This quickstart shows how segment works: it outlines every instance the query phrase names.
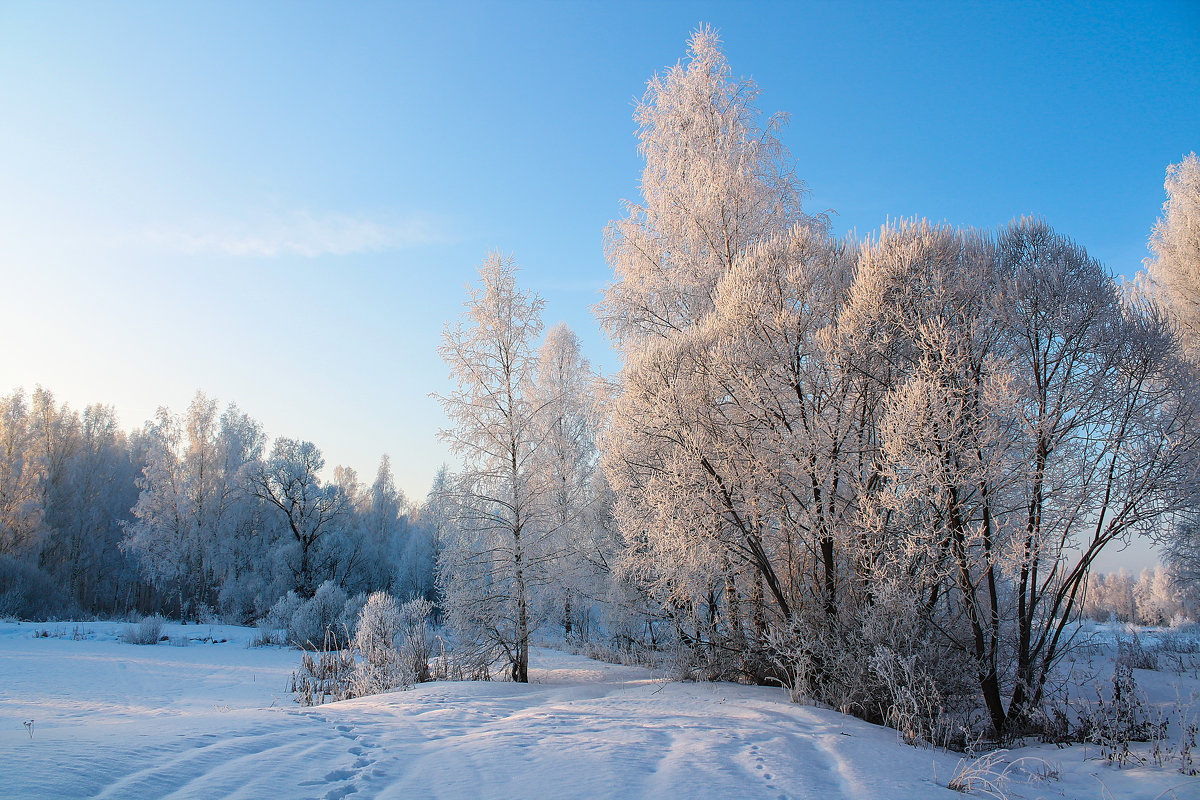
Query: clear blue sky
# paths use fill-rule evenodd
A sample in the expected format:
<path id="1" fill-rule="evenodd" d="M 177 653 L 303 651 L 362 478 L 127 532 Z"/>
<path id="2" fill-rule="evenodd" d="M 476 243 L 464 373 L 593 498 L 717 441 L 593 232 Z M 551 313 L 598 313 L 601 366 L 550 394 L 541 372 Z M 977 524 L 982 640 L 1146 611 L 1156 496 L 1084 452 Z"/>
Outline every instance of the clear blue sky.
<path id="1" fill-rule="evenodd" d="M 381 452 L 390 452 L 399 482 L 410 496 L 422 497 L 444 452 L 436 438 L 442 412 L 428 393 L 446 388 L 446 371 L 435 352 L 444 322 L 460 313 L 466 284 L 490 248 L 514 253 L 524 269 L 520 280 L 547 298 L 546 323 L 565 320 L 581 334 L 592 360 L 611 370 L 616 364 L 589 311 L 609 275 L 601 249 L 602 228 L 636 192 L 639 169 L 630 111 L 649 76 L 682 57 L 689 31 L 702 21 L 719 28 L 735 72 L 758 80 L 764 109 L 793 115 L 784 137 L 811 192 L 809 208 L 834 210 L 836 228 L 868 233 L 890 217 L 915 216 L 991 228 L 1021 214 L 1042 215 L 1122 275 L 1137 271 L 1162 200 L 1164 167 L 1200 145 L 1200 4 L 846 3 L 146 3 L 0 3 L 0 393 L 41 383 L 77 407 L 94 400 L 115 404 L 126 427 L 138 426 L 160 403 L 182 411 L 195 389 L 238 403 L 275 434 L 313 439 L 329 458 L 371 476 Z"/>

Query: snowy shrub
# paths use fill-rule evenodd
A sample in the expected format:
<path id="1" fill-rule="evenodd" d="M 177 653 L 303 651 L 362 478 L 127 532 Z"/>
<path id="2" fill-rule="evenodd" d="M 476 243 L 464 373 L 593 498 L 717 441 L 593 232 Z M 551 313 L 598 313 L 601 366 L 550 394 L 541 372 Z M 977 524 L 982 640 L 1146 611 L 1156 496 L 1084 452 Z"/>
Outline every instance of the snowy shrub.
<path id="1" fill-rule="evenodd" d="M 581 644 L 572 646 L 571 652 L 583 655 L 591 659 L 608 663 L 629 666 L 645 666 L 653 669 L 662 667 L 662 659 L 655 657 L 662 655 L 653 650 L 615 645 L 609 642 L 596 639 L 589 639 Z"/>
<path id="2" fill-rule="evenodd" d="M 1001 749 L 993 751 L 975 759 L 969 760 L 965 758 L 959 760 L 954 773 L 946 788 L 963 793 L 977 793 L 989 795 L 1000 800 L 1005 800 L 1009 796 L 1004 790 L 1004 784 L 1008 782 L 1007 769 L 1003 764 L 1003 757 L 1009 751 Z"/>
<path id="3" fill-rule="evenodd" d="M 1174 620 L 1171 629 L 1160 634 L 1155 648 L 1162 653 L 1188 654 L 1200 654 L 1200 627 L 1193 623 L 1180 621 L 1177 625 Z"/>
<path id="4" fill-rule="evenodd" d="M 304 706 L 311 706 L 348 699 L 354 696 L 353 687 L 356 669 L 355 661 L 352 654 L 346 650 L 327 649 L 320 652 L 305 651 L 302 656 L 300 669 L 293 674 L 289 689 L 293 694 L 297 703 Z"/>
<path id="5" fill-rule="evenodd" d="M 1120 766 L 1124 766 L 1132 762 L 1141 763 L 1144 759 L 1131 750 L 1130 743 L 1163 739 L 1167 723 L 1153 715 L 1139 689 L 1129 664 L 1118 659 L 1113 673 L 1111 696 L 1107 701 L 1097 686 L 1097 704 L 1081 713 L 1080 728 L 1086 739 L 1100 746 L 1102 757 Z"/>
<path id="6" fill-rule="evenodd" d="M 312 598 L 304 599 L 291 590 L 274 605 L 263 621 L 266 626 L 285 630 L 287 643 L 303 649 L 339 649 L 349 644 L 350 621 L 346 618 L 347 594 L 332 581 L 326 581 L 317 590 Z"/>
<path id="7" fill-rule="evenodd" d="M 887 647 L 879 647 L 870 660 L 870 669 L 886 688 L 888 700 L 885 722 L 898 731 L 902 739 L 908 744 L 930 743 L 936 746 L 946 746 L 952 727 L 947 720 L 942 696 L 935 678 L 919 661 L 915 654 L 902 656 Z"/>
<path id="8" fill-rule="evenodd" d="M 350 650 L 340 650 L 332 640 L 327 640 L 317 653 L 305 652 L 300 670 L 293 675 L 291 689 L 301 705 L 310 705 L 385 692 L 430 679 L 431 642 L 428 631 L 428 619 L 433 605 L 423 598 L 410 600 L 401 606 L 386 592 L 374 592 L 366 598 L 357 616 Z M 298 607 L 294 616 L 301 616 L 301 624 L 309 624 L 303 617 L 307 613 L 329 612 L 337 599 L 336 594 L 328 594 L 322 600 L 325 606 L 315 603 L 321 595 L 320 589 L 316 597 Z M 358 604 L 352 599 L 348 604 L 343 600 L 340 613 Z M 333 637 L 332 628 L 327 626 L 328 636 Z"/>
<path id="9" fill-rule="evenodd" d="M 286 644 L 286 632 L 271 626 L 265 620 L 258 623 L 255 634 L 249 641 L 247 646 L 251 647 L 278 646 Z"/>
<path id="10" fill-rule="evenodd" d="M 1200 773 L 1195 762 L 1194 752 L 1197 747 L 1197 736 L 1200 731 L 1200 726 L 1195 717 L 1190 717 L 1183 711 L 1182 707 L 1178 707 L 1180 737 L 1178 755 L 1180 764 L 1179 771 L 1183 774 L 1190 776 L 1195 776 Z"/>
<path id="11" fill-rule="evenodd" d="M 384 592 L 375 592 L 370 595 L 359 616 L 353 641 L 353 648 L 359 658 L 353 681 L 354 694 L 358 696 L 381 693 L 411 684 L 413 677 L 397 650 L 396 641 L 402 632 L 402 619 L 401 612 L 394 598 Z"/>
<path id="12" fill-rule="evenodd" d="M 198 602 L 193 605 L 192 610 L 192 616 L 198 624 L 209 625 L 220 625 L 222 621 L 219 615 L 213 607 L 206 603 Z"/>
<path id="13" fill-rule="evenodd" d="M 260 622 L 260 624 L 270 628 L 290 630 L 293 617 L 304 603 L 304 599 L 293 591 L 289 591 L 278 600 Z"/>
<path id="14" fill-rule="evenodd" d="M 976 758 L 963 758 L 959 760 L 953 775 L 947 785 L 949 789 L 963 793 L 972 793 L 991 797 L 997 800 L 1006 800 L 1010 797 L 1022 797 L 1014 791 L 1010 794 L 1007 787 L 1019 777 L 1024 782 L 1047 782 L 1059 780 L 1061 776 L 1061 766 L 1033 756 L 1024 756 L 1008 761 L 1009 750 L 998 749 Z"/>
<path id="15" fill-rule="evenodd" d="M 165 620 L 162 616 L 155 615 L 142 618 L 137 624 L 127 626 L 120 632 L 120 640 L 128 644 L 147 645 L 157 644 L 162 639 L 162 630 Z"/>
<path id="16" fill-rule="evenodd" d="M 407 678 L 412 682 L 424 682 L 431 680 L 430 663 L 432 656 L 432 641 L 429 629 L 429 620 L 433 611 L 433 604 L 425 597 L 413 597 L 399 607 L 399 619 L 400 625 L 396 642 Z"/>
<path id="17" fill-rule="evenodd" d="M 244 624 L 251 624 L 258 615 L 255 611 L 257 596 L 262 589 L 262 579 L 255 574 L 247 573 L 243 575 L 230 577 L 222 584 L 218 597 L 220 613 L 226 619 Z"/>
<path id="18" fill-rule="evenodd" d="M 464 681 L 490 681 L 492 677 L 492 666 L 495 660 L 495 653 L 490 643 L 476 641 L 472 639 L 459 637 L 448 642 L 445 638 L 437 636 L 437 653 L 431 660 L 431 677 L 435 680 Z"/>
<path id="19" fill-rule="evenodd" d="M 813 667 L 811 650 L 806 644 L 802 630 L 797 626 L 789 631 L 773 625 L 768 632 L 767 641 L 771 659 L 779 669 L 783 684 L 788 690 L 792 702 L 801 702 L 808 698 L 809 678 Z"/>
<path id="20" fill-rule="evenodd" d="M 308 649 L 319 648 L 328 650 L 327 643 L 331 641 L 337 649 L 346 644 L 348 627 L 344 614 L 347 597 L 346 592 L 332 581 L 326 581 L 315 591 L 314 596 L 302 604 L 293 615 L 288 631 L 290 641 L 298 646 Z"/>
<path id="21" fill-rule="evenodd" d="M 1117 642 L 1118 648 L 1117 663 L 1135 669 L 1155 670 L 1159 669 L 1159 661 L 1157 653 L 1144 647 L 1136 631 L 1131 630 L 1129 639 L 1118 636 Z"/>

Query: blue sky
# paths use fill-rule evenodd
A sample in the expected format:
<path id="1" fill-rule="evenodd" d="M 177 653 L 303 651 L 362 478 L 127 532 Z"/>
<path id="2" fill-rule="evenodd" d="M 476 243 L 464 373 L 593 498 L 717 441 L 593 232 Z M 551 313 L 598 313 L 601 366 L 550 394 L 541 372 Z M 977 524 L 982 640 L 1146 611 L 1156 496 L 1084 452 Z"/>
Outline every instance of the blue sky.
<path id="1" fill-rule="evenodd" d="M 390 452 L 400 485 L 421 497 L 445 453 L 436 438 L 442 412 L 428 393 L 446 388 L 446 371 L 435 353 L 443 323 L 458 314 L 477 265 L 491 248 L 516 254 L 524 284 L 546 297 L 546 325 L 565 320 L 580 333 L 591 358 L 609 370 L 616 364 L 589 311 L 609 277 L 601 248 L 603 227 L 636 192 L 639 173 L 631 105 L 652 74 L 682 57 L 689 31 L 703 21 L 719 28 L 734 72 L 758 80 L 763 109 L 792 115 L 784 137 L 811 192 L 809 208 L 834 211 L 837 230 L 869 233 L 890 217 L 914 216 L 990 228 L 1022 214 L 1042 215 L 1121 275 L 1137 271 L 1162 200 L 1164 167 L 1200 145 L 1200 5 L 1190 1 L 1128 4 L 916 3 L 178 3 L 0 3 L 0 336 L 7 345 L 0 367 L 0 393 L 41 383 L 76 407 L 95 400 L 115 404 L 126 427 L 138 426 L 160 403 L 182 411 L 196 388 L 239 404 L 275 434 L 313 439 L 332 463 L 347 463 L 369 478 L 381 453 Z"/>

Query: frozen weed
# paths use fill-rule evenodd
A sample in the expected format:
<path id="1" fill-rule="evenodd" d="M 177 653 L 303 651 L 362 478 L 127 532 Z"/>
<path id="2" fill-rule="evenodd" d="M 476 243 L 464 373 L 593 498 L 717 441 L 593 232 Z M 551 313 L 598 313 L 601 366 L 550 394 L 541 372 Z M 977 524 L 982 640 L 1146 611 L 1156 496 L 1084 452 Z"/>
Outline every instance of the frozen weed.
<path id="1" fill-rule="evenodd" d="M 1143 646 L 1137 632 L 1132 631 L 1129 639 L 1118 636 L 1117 641 L 1118 648 L 1117 663 L 1122 664 L 1134 669 L 1159 670 L 1159 663 L 1158 654 L 1153 650 Z"/>
<path id="2" fill-rule="evenodd" d="M 1018 758 L 1010 762 L 1003 761 L 1008 750 L 1000 749 L 971 760 L 965 757 L 960 760 L 953 776 L 947 785 L 950 789 L 964 793 L 976 793 L 1003 800 L 1010 796 L 1006 788 L 1018 774 L 1027 775 L 1026 782 L 1047 782 L 1059 780 L 1061 776 L 1061 768 L 1042 759 L 1030 756 Z"/>
<path id="3" fill-rule="evenodd" d="M 162 630 L 165 620 L 162 616 L 155 615 L 142 618 L 137 624 L 126 626 L 119 635 L 120 640 L 128 644 L 147 645 L 157 644 L 162 638 Z"/>

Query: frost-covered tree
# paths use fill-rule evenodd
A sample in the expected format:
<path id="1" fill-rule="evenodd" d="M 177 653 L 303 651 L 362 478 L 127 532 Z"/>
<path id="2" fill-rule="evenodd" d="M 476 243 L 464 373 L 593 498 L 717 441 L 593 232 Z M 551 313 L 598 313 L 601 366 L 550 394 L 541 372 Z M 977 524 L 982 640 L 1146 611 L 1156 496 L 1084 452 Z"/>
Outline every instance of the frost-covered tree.
<path id="1" fill-rule="evenodd" d="M 389 457 L 385 454 L 381 459 L 376 476 L 371 485 L 364 486 L 353 469 L 343 466 L 335 467 L 333 483 L 347 499 L 348 512 L 323 547 L 329 554 L 338 582 L 350 592 L 393 591 L 404 554 L 409 524 L 407 499 L 395 485 Z"/>
<path id="2" fill-rule="evenodd" d="M 216 461 L 218 469 L 217 493 L 219 514 L 211 562 L 219 585 L 218 600 L 221 612 L 235 619 L 248 620 L 272 599 L 264 595 L 271 578 L 266 556 L 277 534 L 277 526 L 271 524 L 267 509 L 251 490 L 251 481 L 263 459 L 266 437 L 260 424 L 231 402 L 221 416 L 216 446 Z"/>
<path id="3" fill-rule="evenodd" d="M 43 551 L 41 559 L 45 569 L 56 577 L 83 608 L 104 611 L 117 610 L 122 599 L 120 590 L 133 587 L 137 577 L 130 562 L 118 549 L 124 534 L 122 524 L 131 521 L 131 510 L 137 500 L 136 480 L 140 471 L 134 462 L 126 436 L 119 428 L 114 410 L 110 406 L 88 405 L 80 420 L 77 446 L 65 467 L 66 476 L 48 515 L 54 519 L 55 535 Z"/>
<path id="4" fill-rule="evenodd" d="M 155 422 L 146 426 L 147 460 L 139 486 L 142 490 L 134 510 L 135 520 L 128 524 L 122 548 L 138 559 L 146 579 L 176 601 L 176 613 L 184 614 L 188 601 L 200 593 L 199 543 L 193 517 L 188 516 L 185 480 L 181 463 L 182 436 L 179 423 L 166 408 L 160 408 Z"/>
<path id="5" fill-rule="evenodd" d="M 1087 617 L 1096 621 L 1104 622 L 1114 619 L 1121 622 L 1134 622 L 1137 618 L 1137 613 L 1133 578 L 1122 568 L 1119 572 L 1106 574 L 1098 573 L 1089 573 L 1083 612 Z"/>
<path id="6" fill-rule="evenodd" d="M 198 392 L 183 415 L 160 409 L 154 420 L 128 434 L 121 431 L 113 408 L 91 404 L 81 413 L 55 401 L 53 393 L 39 386 L 31 396 L 18 390 L 0 401 L 0 608 L 24 617 L 71 613 L 71 600 L 83 611 L 97 613 L 138 611 L 221 615 L 231 620 L 252 622 L 294 589 L 301 603 L 324 581 L 340 591 L 369 591 L 392 586 L 411 576 L 411 590 L 432 597 L 435 548 L 431 537 L 408 537 L 408 504 L 392 479 L 390 462 L 385 455 L 372 486 L 361 486 L 353 471 L 339 466 L 331 483 L 322 483 L 320 453 L 312 444 L 278 442 L 272 462 L 264 460 L 265 437 L 260 424 L 231 403 L 219 414 L 216 401 Z"/>
<path id="7" fill-rule="evenodd" d="M 800 208 L 804 185 L 795 175 L 790 157 L 777 135 L 785 117 L 777 115 L 765 120 L 755 104 L 759 92 L 752 79 L 734 79 L 715 31 L 704 26 L 692 33 L 686 60 L 653 77 L 635 110 L 640 152 L 646 162 L 640 183 L 642 202 L 625 202 L 625 217 L 610 224 L 605 234 L 605 252 L 616 278 L 597 311 L 616 342 L 629 349 L 648 337 L 667 336 L 699 320 L 712 306 L 712 296 L 718 281 L 738 257 L 767 236 L 783 233 L 805 217 Z"/>
<path id="8" fill-rule="evenodd" d="M 262 433 L 257 424 L 232 405 L 219 417 L 216 400 L 198 392 L 183 417 L 175 417 L 165 408 L 159 409 L 156 422 L 147 428 L 148 460 L 140 483 L 142 492 L 133 511 L 136 521 L 128 525 L 123 548 L 138 558 L 148 579 L 177 599 L 177 612 L 184 615 L 195 602 L 216 607 L 227 576 L 237 580 L 246 567 L 245 560 L 260 543 L 253 510 L 246 505 L 250 497 L 247 484 L 261 457 Z"/>
<path id="9" fill-rule="evenodd" d="M 1200 588 L 1200 521 L 1195 513 L 1182 514 L 1171 528 L 1169 537 L 1165 540 L 1162 561 L 1179 582 L 1192 585 Z"/>
<path id="10" fill-rule="evenodd" d="M 1169 165 L 1164 186 L 1168 197 L 1163 206 L 1163 215 L 1154 227 L 1149 243 L 1153 256 L 1145 260 L 1154 292 L 1171 311 L 1187 350 L 1194 360 L 1200 358 L 1200 161 L 1195 153 L 1190 153 L 1180 163 Z"/>
<path id="11" fill-rule="evenodd" d="M 42 521 L 39 499 L 37 467 L 32 458 L 32 436 L 24 392 L 19 390 L 0 399 L 0 555 L 27 556 L 37 551 Z"/>
<path id="12" fill-rule="evenodd" d="M 439 560 L 439 578 L 447 617 L 467 638 L 483 639 L 505 654 L 513 681 L 528 682 L 529 635 L 538 622 L 532 607 L 533 593 L 548 580 L 547 565 L 552 558 L 545 513 L 545 473 L 538 462 L 545 431 L 533 383 L 538 362 L 534 345 L 542 330 L 540 296 L 517 288 L 514 261 L 493 252 L 480 266 L 480 284 L 471 288 L 462 320 L 446 327 L 439 351 L 456 385 L 449 393 L 438 397 L 452 425 L 440 434 L 465 465 L 455 487 L 457 527 L 453 541 L 447 542 Z"/>
<path id="13" fill-rule="evenodd" d="M 135 481 L 139 469 L 135 446 L 118 428 L 113 409 L 93 404 L 81 415 L 65 405 L 57 405 L 51 392 L 38 386 L 28 403 L 20 390 L 0 400 L 0 557 L 5 557 L 9 576 L 26 586 L 0 585 L 0 591 L 20 598 L 8 613 L 29 616 L 69 613 L 72 600 L 83 610 L 101 612 L 126 609 L 143 595 L 144 586 L 138 579 L 136 565 L 117 548 L 137 497 Z"/>
<path id="14" fill-rule="evenodd" d="M 363 515 L 363 525 L 370 568 L 363 571 L 372 586 L 391 590 L 408 545 L 410 506 L 404 494 L 395 484 L 389 456 L 385 454 L 381 457 L 376 476 L 368 490 Z"/>
<path id="15" fill-rule="evenodd" d="M 68 479 L 68 466 L 78 449 L 79 417 L 65 404 L 57 408 L 52 392 L 38 385 L 32 395 L 30 407 L 31 463 L 35 468 L 44 538 L 53 538 L 56 519 L 52 509 L 61 505 L 62 493 L 66 490 Z"/>
<path id="16" fill-rule="evenodd" d="M 893 223 L 862 245 L 834 240 L 799 208 L 799 184 L 769 127 L 755 135 L 756 119 L 707 30 L 694 36 L 689 60 L 653 81 L 639 110 L 644 202 L 608 229 L 607 250 L 616 278 L 598 311 L 624 358 L 602 440 L 605 471 L 616 496 L 612 514 L 623 539 L 622 576 L 657 599 L 695 652 L 708 652 L 710 674 L 742 673 L 764 659 L 799 691 L 886 720 L 904 690 L 895 684 L 898 663 L 913 680 L 933 682 L 941 701 L 981 704 L 997 733 L 1022 727 L 1042 702 L 1048 675 L 1065 650 L 1068 621 L 1077 616 L 1091 567 L 1102 550 L 1194 508 L 1198 418 L 1191 378 L 1155 305 L 1125 297 L 1099 263 L 1043 223 L 1023 219 L 994 235 L 920 223 Z"/>
<path id="17" fill-rule="evenodd" d="M 1064 651 L 1069 622 L 1078 613 L 1090 568 L 1105 547 L 1145 532 L 1195 503 L 1193 475 L 1200 418 L 1186 370 L 1182 369 L 1168 328 L 1152 309 L 1127 306 L 1113 279 L 1085 252 L 1038 221 L 1022 220 L 1003 230 L 995 241 L 922 225 L 886 229 L 860 260 L 854 299 L 877 321 L 872 338 L 886 345 L 899 369 L 884 397 L 879 438 L 887 466 L 879 529 L 884 541 L 904 542 L 889 560 L 912 586 L 920 587 L 935 627 L 972 665 L 993 726 L 999 732 L 1022 726 L 1041 703 L 1049 673 Z"/>
<path id="18" fill-rule="evenodd" d="M 1169 571 L 1160 567 L 1144 569 L 1133 589 L 1133 594 L 1136 605 L 1138 621 L 1148 625 L 1166 625 L 1183 610 L 1179 590 L 1175 584 Z"/>
<path id="19" fill-rule="evenodd" d="M 754 320 L 736 332 L 718 322 L 719 291 L 733 272 L 750 270 L 767 243 L 786 243 L 797 226 L 821 238 L 824 224 L 801 211 L 803 187 L 777 134 L 783 117 L 765 119 L 755 104 L 759 92 L 751 80 L 735 80 L 711 28 L 694 32 L 687 59 L 653 78 L 636 110 L 640 153 L 645 158 L 640 202 L 626 203 L 626 214 L 606 230 L 606 255 L 616 277 L 597 311 L 625 362 L 612 400 L 613 424 L 604 435 L 606 470 L 617 500 L 614 510 L 630 542 L 623 577 L 657 592 L 679 621 L 692 620 L 695 639 L 713 640 L 722 616 L 732 636 L 741 625 L 739 583 L 743 583 L 762 630 L 764 583 L 784 618 L 791 614 L 784 580 L 777 575 L 762 542 L 763 530 L 780 530 L 774 515 L 758 513 L 767 498 L 777 511 L 786 503 L 779 496 L 781 473 L 773 466 L 764 471 L 758 444 L 771 436 L 772 408 L 754 393 L 783 387 L 783 380 L 760 386 L 761 370 L 735 393 L 731 382 L 740 382 L 731 363 L 754 364 L 737 349 L 755 339 Z M 725 302 L 736 305 L 736 293 L 730 289 Z M 739 416 L 739 422 L 722 419 L 727 412 Z"/>
<path id="20" fill-rule="evenodd" d="M 324 486 L 319 475 L 326 462 L 314 443 L 281 437 L 275 441 L 270 455 L 250 479 L 252 493 L 274 509 L 286 526 L 288 545 L 282 555 L 293 587 L 302 597 L 311 597 L 320 583 L 332 572 L 331 556 L 323 547 L 327 538 L 334 534 L 350 510 L 350 500 L 336 483 Z"/>
<path id="21" fill-rule="evenodd" d="M 1011 337 L 1016 419 L 1021 436 L 1012 495 L 1019 503 L 1013 549 L 1002 555 L 1007 573 L 1015 583 L 1016 668 L 1006 724 L 1016 728 L 1041 702 L 1049 673 L 1064 651 L 1069 620 L 1077 616 L 1088 573 L 1105 548 L 1151 532 L 1196 502 L 1194 475 L 1198 429 L 1197 399 L 1165 320 L 1151 308 L 1134 307 L 1126 301 L 1109 273 L 1080 247 L 1039 221 L 1023 220 L 1004 228 L 998 239 L 999 268 L 1009 287 L 999 318 Z"/>
<path id="22" fill-rule="evenodd" d="M 536 402 L 541 415 L 542 431 L 538 448 L 538 467 L 544 474 L 541 479 L 547 493 L 544 499 L 552 547 L 559 555 L 560 576 L 546 600 L 556 605 L 565 635 L 572 636 L 576 617 L 581 611 L 581 590 L 589 594 L 592 590 L 581 587 L 589 570 L 583 551 L 589 548 L 587 527 L 591 521 L 592 491 L 597 462 L 591 395 L 594 378 L 577 336 L 565 323 L 559 323 L 548 331 L 539 351 L 536 372 Z"/>
<path id="23" fill-rule="evenodd" d="M 433 600 L 436 595 L 436 567 L 443 542 L 447 541 L 454 524 L 454 508 L 453 479 L 444 463 L 439 468 L 424 503 L 413 512 L 407 526 L 407 534 L 395 581 L 398 593 L 402 596 L 418 596 Z"/>
<path id="24" fill-rule="evenodd" d="M 717 650 L 746 648 L 762 657 L 767 623 L 786 627 L 798 613 L 817 621 L 834 607 L 841 573 L 838 544 L 856 469 L 873 463 L 856 452 L 853 433 L 862 418 L 859 374 L 841 368 L 834 356 L 834 322 L 847 294 L 853 252 L 812 226 L 800 225 L 786 235 L 767 240 L 737 259 L 714 293 L 714 311 L 692 328 L 634 356 L 623 371 L 621 393 L 612 403 L 613 421 L 604 438 L 607 471 L 617 496 L 615 514 L 629 541 L 624 572 L 645 583 L 669 605 L 701 615 L 702 629 L 694 636 Z"/>

